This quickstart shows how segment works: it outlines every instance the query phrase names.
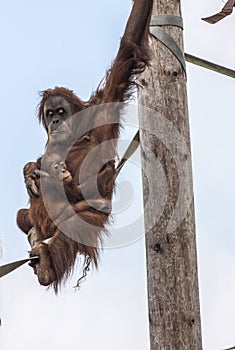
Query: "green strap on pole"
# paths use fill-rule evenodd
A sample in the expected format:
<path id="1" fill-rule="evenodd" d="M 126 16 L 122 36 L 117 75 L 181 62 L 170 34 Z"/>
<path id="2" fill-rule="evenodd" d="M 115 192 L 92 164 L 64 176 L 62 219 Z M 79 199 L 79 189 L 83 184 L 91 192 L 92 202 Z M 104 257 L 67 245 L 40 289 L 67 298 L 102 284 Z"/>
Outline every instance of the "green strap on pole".
<path id="1" fill-rule="evenodd" d="M 174 15 L 170 15 L 162 14 L 160 15 L 152 16 L 150 26 L 176 26 L 182 29 L 183 29 L 183 21 L 182 17 Z"/>
<path id="2" fill-rule="evenodd" d="M 154 37 L 160 41 L 173 53 L 180 63 L 185 73 L 186 73 L 186 65 L 183 51 L 181 49 L 174 39 L 163 29 L 160 27 L 165 26 L 175 26 L 180 28 L 183 29 L 183 21 L 181 17 L 180 16 L 170 15 L 166 15 L 162 14 L 162 15 L 153 16 L 151 19 L 150 28 L 150 32 Z"/>

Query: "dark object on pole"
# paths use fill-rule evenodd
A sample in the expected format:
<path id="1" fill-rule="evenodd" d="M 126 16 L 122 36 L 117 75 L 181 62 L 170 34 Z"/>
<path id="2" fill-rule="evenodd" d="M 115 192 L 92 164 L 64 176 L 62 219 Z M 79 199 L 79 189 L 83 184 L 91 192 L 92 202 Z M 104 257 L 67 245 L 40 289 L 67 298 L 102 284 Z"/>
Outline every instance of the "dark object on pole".
<path id="1" fill-rule="evenodd" d="M 139 82 L 143 87 L 138 93 L 140 125 L 140 135 L 142 159 L 144 199 L 144 207 L 146 242 L 148 294 L 150 338 L 151 350 L 176 350 L 202 349 L 196 249 L 194 206 L 192 184 L 192 176 L 188 112 L 187 103 L 186 78 L 182 64 L 170 50 L 158 40 L 152 37 L 150 43 L 152 50 L 152 59 L 150 68 L 141 75 Z M 155 0 L 153 11 L 154 18 L 160 15 L 172 15 L 181 17 L 180 0 Z M 163 27 L 183 52 L 183 40 L 181 27 L 169 23 Z"/>
<path id="2" fill-rule="evenodd" d="M 231 14 L 232 14 L 233 10 L 233 8 L 235 5 L 235 0 L 228 0 L 225 5 L 219 13 L 215 13 L 217 14 L 201 19 L 211 24 L 214 24 Z"/>

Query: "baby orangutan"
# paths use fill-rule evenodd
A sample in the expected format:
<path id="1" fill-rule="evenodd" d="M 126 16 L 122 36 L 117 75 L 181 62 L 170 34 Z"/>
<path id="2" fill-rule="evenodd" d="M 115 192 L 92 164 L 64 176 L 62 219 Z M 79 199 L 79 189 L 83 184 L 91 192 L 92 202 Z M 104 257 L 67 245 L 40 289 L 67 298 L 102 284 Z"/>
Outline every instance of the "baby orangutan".
<path id="1" fill-rule="evenodd" d="M 58 216 L 57 213 L 58 209 L 60 211 L 59 215 L 60 217 L 59 222 L 57 219 L 57 224 L 58 223 L 62 222 L 69 218 L 69 213 L 71 209 L 69 204 L 73 204 L 73 209 L 77 212 L 87 210 L 90 206 L 96 210 L 102 212 L 110 213 L 110 203 L 103 198 L 97 199 L 84 199 L 82 189 L 85 188 L 86 184 L 76 185 L 72 182 L 72 176 L 66 165 L 65 161 L 56 153 L 51 154 L 45 154 L 42 159 L 43 170 L 36 169 L 34 172 L 37 176 L 39 176 L 46 190 L 51 191 L 50 192 L 54 190 L 54 193 L 52 192 L 50 213 L 51 212 L 54 214 L 52 218 L 56 220 Z M 62 212 L 57 206 L 56 213 L 54 207 L 58 205 L 58 200 L 63 208 Z M 65 195 L 63 199 L 62 193 Z M 69 187 L 65 186 L 69 184 Z"/>

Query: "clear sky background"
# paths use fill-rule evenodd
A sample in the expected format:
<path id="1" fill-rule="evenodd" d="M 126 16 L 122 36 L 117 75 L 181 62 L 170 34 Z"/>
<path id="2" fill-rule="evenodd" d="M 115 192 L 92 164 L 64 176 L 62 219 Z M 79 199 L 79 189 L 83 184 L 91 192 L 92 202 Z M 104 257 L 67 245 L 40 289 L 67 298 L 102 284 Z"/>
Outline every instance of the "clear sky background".
<path id="1" fill-rule="evenodd" d="M 0 231 L 3 250 L 2 263 L 26 257 L 29 246 L 23 233 L 16 227 L 15 218 L 18 209 L 27 205 L 27 195 L 23 183 L 22 166 L 42 154 L 46 138 L 43 129 L 38 124 L 36 117 L 36 107 L 39 101 L 38 91 L 57 85 L 71 88 L 85 100 L 96 87 L 114 58 L 129 14 L 131 2 L 127 0 L 112 1 L 44 0 L 39 1 L 21 0 L 1 1 L 0 21 L 1 133 L 0 143 L 1 157 L 0 188 Z M 2 320 L 0 339 L 1 350 L 55 349 L 144 350 L 149 348 L 144 245 L 142 223 L 132 237 L 139 238 L 135 243 L 112 249 L 104 249 L 99 272 L 91 273 L 79 292 L 75 293 L 73 287 L 80 272 L 79 268 L 58 297 L 38 285 L 37 281 L 27 264 L 1 280 L 0 313 Z M 188 87 L 196 209 L 197 235 L 200 293 L 204 350 L 221 349 L 235 344 L 234 322 L 235 306 L 235 246 L 234 223 L 235 171 L 234 158 L 235 140 L 234 136 L 235 122 L 234 81 L 230 78 L 222 76 L 188 64 Z M 213 14 L 223 6 L 222 0 L 200 0 L 188 2 L 184 0 L 182 5 L 185 27 L 185 51 L 234 69 L 235 55 L 234 42 L 235 13 L 214 26 L 201 21 L 201 17 Z M 133 202 L 128 205 L 129 211 L 117 215 L 113 228 L 126 227 L 125 218 L 131 218 L 132 212 L 141 217 L 140 169 L 132 162 L 125 169 L 119 180 L 128 186 L 133 183 Z"/>

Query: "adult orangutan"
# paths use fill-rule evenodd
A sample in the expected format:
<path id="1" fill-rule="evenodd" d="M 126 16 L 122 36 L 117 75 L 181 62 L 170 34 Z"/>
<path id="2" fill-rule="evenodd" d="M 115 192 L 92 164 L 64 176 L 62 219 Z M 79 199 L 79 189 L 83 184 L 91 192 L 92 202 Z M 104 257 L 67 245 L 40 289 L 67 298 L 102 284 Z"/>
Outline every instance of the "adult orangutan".
<path id="1" fill-rule="evenodd" d="M 64 195 L 59 204 L 67 210 L 60 212 L 58 203 L 48 191 L 43 190 L 43 176 L 40 177 L 40 170 L 43 166 L 43 162 L 30 163 L 30 171 L 25 172 L 25 180 L 30 198 L 30 210 L 22 209 L 18 212 L 17 219 L 18 226 L 26 233 L 33 233 L 35 243 L 29 255 L 39 257 L 37 264 L 34 268 L 38 276 L 39 282 L 44 285 L 52 285 L 56 292 L 61 283 L 69 274 L 73 268 L 78 253 L 83 255 L 88 266 L 90 261 L 97 267 L 99 249 L 103 233 L 110 214 L 109 210 L 100 211 L 89 203 L 89 198 L 93 201 L 103 200 L 111 206 L 111 202 L 114 186 L 116 148 L 120 125 L 120 115 L 123 103 L 128 101 L 135 86 L 135 77 L 144 70 L 150 59 L 148 48 L 148 36 L 153 0 L 135 0 L 116 58 L 104 81 L 92 95 L 88 101 L 84 102 L 70 90 L 58 87 L 43 91 L 38 116 L 48 134 L 48 145 L 57 153 L 66 161 L 67 167 L 72 176 L 73 181 L 64 183 Z M 78 208 L 84 199 L 88 204 L 83 211 Z M 74 198 L 73 191 L 74 185 L 78 190 Z M 32 217 L 31 212 L 38 213 Z"/>

